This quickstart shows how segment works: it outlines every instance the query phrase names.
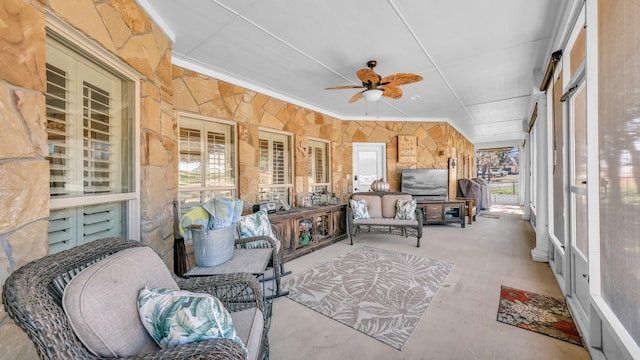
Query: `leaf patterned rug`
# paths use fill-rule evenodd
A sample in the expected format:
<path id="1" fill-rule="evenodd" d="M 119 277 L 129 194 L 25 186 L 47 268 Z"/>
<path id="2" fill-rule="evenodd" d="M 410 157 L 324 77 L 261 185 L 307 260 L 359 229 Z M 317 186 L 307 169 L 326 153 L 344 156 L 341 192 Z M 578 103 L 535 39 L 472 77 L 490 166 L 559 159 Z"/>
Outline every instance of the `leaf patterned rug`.
<path id="1" fill-rule="evenodd" d="M 566 304 L 564 300 L 504 286 L 501 286 L 501 293 L 497 317 L 497 321 L 542 334 L 578 345 L 582 346 L 581 337 L 576 327 Z"/>
<path id="2" fill-rule="evenodd" d="M 326 316 L 353 328 L 399 350 L 403 349 L 423 314 L 437 293 L 446 277 L 453 267 L 451 263 L 429 259 L 414 255 L 390 251 L 367 246 L 360 246 L 350 252 L 289 279 L 284 285 L 285 289 L 290 291 L 289 298 Z"/>

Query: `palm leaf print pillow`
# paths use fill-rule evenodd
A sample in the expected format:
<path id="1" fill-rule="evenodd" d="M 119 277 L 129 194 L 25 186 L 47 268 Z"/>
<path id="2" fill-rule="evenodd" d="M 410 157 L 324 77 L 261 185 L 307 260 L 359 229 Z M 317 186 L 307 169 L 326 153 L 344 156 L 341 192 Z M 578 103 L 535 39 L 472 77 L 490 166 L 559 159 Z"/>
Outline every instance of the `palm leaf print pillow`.
<path id="1" fill-rule="evenodd" d="M 241 346 L 246 356 L 247 350 L 241 339 L 237 335 L 230 315 L 218 298 L 211 295 L 180 290 L 157 288 L 150 289 L 146 287 L 140 290 L 138 298 L 138 307 L 141 320 L 146 330 L 161 348 L 172 348 L 182 344 L 216 338 L 226 338 L 234 340 Z"/>

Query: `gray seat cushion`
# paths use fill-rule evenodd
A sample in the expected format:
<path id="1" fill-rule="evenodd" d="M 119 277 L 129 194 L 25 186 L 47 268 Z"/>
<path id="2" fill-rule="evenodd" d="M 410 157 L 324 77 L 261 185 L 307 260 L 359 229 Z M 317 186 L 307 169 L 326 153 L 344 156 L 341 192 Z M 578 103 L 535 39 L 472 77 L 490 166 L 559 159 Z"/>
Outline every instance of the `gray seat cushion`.
<path id="1" fill-rule="evenodd" d="M 418 226 L 418 220 L 402 220 L 391 218 L 380 218 L 378 219 L 354 219 L 353 222 L 354 225 L 369 225 L 390 226 Z"/>
<path id="2" fill-rule="evenodd" d="M 248 360 L 256 360 L 260 354 L 260 347 L 263 335 L 264 327 L 264 322 L 263 313 L 257 308 L 252 308 L 250 309 L 230 313 L 237 335 L 244 343 L 248 351 Z"/>
<path id="3" fill-rule="evenodd" d="M 154 340 L 150 337 L 140 321 L 137 304 L 138 293 L 143 286 L 174 289 L 180 289 L 165 264 L 150 247 L 136 247 L 121 251 L 87 268 L 70 281 L 65 289 L 62 302 L 64 309 L 77 336 L 89 350 L 102 357 L 132 356 L 160 349 Z"/>

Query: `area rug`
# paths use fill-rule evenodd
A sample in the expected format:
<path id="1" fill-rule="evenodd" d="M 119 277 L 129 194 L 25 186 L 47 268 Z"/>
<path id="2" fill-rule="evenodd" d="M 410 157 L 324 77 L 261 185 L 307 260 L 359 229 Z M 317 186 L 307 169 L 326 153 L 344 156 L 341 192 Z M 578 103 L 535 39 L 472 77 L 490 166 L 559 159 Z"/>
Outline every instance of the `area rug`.
<path id="1" fill-rule="evenodd" d="M 452 263 L 424 258 L 419 256 L 385 250 L 367 246 L 359 246 L 350 252 L 295 276 L 284 283 L 284 288 L 290 292 L 289 298 L 319 313 L 353 328 L 399 350 L 403 349 L 421 318 L 438 291 L 446 277 L 453 267 Z"/>
<path id="2" fill-rule="evenodd" d="M 477 216 L 488 218 L 496 219 L 500 219 L 500 215 L 499 214 L 485 213 L 481 213 Z"/>
<path id="3" fill-rule="evenodd" d="M 542 334 L 578 345 L 583 346 L 580 336 L 566 304 L 564 300 L 504 286 L 501 286 L 500 300 L 497 317 L 497 321 Z"/>

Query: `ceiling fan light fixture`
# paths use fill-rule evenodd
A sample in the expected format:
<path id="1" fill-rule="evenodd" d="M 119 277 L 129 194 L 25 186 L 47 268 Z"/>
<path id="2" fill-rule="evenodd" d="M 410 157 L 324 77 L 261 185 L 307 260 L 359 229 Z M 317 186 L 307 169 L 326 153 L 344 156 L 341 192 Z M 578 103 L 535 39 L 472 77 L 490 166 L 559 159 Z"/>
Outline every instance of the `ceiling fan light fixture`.
<path id="1" fill-rule="evenodd" d="M 383 93 L 383 90 L 377 89 L 372 89 L 364 92 L 363 95 L 367 101 L 372 102 L 379 101 Z"/>

